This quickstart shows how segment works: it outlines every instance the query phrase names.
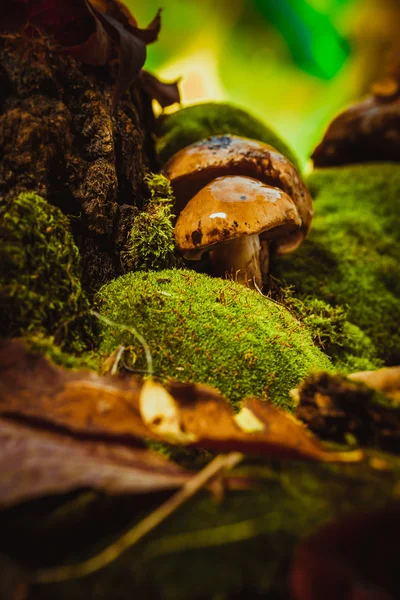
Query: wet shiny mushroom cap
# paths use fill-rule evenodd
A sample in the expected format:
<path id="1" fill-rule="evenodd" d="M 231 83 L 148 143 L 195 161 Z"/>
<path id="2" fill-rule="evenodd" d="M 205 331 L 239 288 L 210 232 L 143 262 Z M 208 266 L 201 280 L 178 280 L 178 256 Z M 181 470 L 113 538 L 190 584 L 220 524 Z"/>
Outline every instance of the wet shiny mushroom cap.
<path id="1" fill-rule="evenodd" d="M 199 258 L 206 251 L 215 245 L 225 243 L 236 238 L 258 235 L 262 239 L 274 240 L 278 246 L 285 243 L 285 239 L 294 240 L 300 233 L 301 219 L 292 199 L 279 188 L 269 186 L 253 178 L 240 176 L 223 176 L 215 179 L 200 190 L 188 203 L 180 214 L 175 227 L 175 237 L 178 249 L 189 259 Z"/>
<path id="2" fill-rule="evenodd" d="M 258 141 L 229 135 L 221 135 L 202 140 L 183 149 L 174 155 L 164 166 L 163 173 L 170 180 L 177 199 L 177 214 L 182 211 L 188 202 L 205 186 L 211 181 L 221 176 L 230 175 L 240 175 L 250 177 L 282 190 L 291 198 L 301 220 L 300 231 L 292 241 L 287 238 L 286 244 L 280 243 L 277 251 L 282 254 L 294 250 L 307 234 L 310 227 L 313 215 L 312 200 L 309 192 L 293 164 L 273 147 Z"/>

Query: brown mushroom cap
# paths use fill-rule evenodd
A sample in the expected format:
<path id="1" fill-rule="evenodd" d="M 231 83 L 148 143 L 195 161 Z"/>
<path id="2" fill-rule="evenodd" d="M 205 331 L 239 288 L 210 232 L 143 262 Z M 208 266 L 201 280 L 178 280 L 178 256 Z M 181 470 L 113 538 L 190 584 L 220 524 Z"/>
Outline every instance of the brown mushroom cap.
<path id="1" fill-rule="evenodd" d="M 175 237 L 178 249 L 188 258 L 199 258 L 201 254 L 216 244 L 230 241 L 235 238 L 257 234 L 262 239 L 274 239 L 278 245 L 286 239 L 295 240 L 296 235 L 300 235 L 301 220 L 295 205 L 291 198 L 279 188 L 269 186 L 255 179 L 244 176 L 223 176 L 215 179 L 201 189 L 188 203 L 179 216 L 175 228 Z"/>
<path id="2" fill-rule="evenodd" d="M 290 197 L 296 207 L 301 220 L 301 227 L 294 243 L 287 240 L 287 244 L 279 244 L 278 253 L 284 253 L 289 252 L 296 248 L 307 234 L 313 217 L 312 200 L 309 192 L 296 169 L 289 160 L 271 146 L 255 140 L 228 135 L 219 135 L 197 142 L 183 149 L 174 155 L 166 164 L 163 169 L 163 174 L 170 180 L 177 199 L 177 215 L 189 201 L 205 186 L 211 181 L 221 176 L 228 175 L 239 175 L 251 177 L 282 190 Z"/>

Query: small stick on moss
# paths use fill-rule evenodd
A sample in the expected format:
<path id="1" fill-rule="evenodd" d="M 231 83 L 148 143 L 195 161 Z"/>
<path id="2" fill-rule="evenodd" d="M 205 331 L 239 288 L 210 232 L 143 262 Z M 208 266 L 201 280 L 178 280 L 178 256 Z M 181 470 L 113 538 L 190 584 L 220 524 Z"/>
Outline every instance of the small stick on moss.
<path id="1" fill-rule="evenodd" d="M 146 358 L 148 369 L 148 373 L 151 378 L 153 375 L 153 362 L 151 354 L 150 349 L 146 341 L 143 337 L 132 325 L 130 326 L 118 323 L 105 317 L 99 313 L 95 311 L 91 310 L 91 314 L 111 327 L 115 327 L 121 330 L 125 330 L 132 334 L 139 342 L 142 346 L 144 350 Z"/>
<path id="2" fill-rule="evenodd" d="M 116 354 L 110 373 L 111 375 L 115 375 L 117 373 L 119 364 L 125 350 L 125 346 L 124 345 L 120 345 L 117 350 Z"/>
<path id="3" fill-rule="evenodd" d="M 253 278 L 253 281 L 254 287 L 259 294 L 273 303 L 283 308 L 288 311 L 291 315 L 295 317 L 298 322 L 298 319 L 290 309 L 284 304 L 263 293 L 262 291 Z"/>
<path id="4" fill-rule="evenodd" d="M 121 368 L 126 371 L 130 373 L 140 374 L 144 375 L 148 375 L 149 373 L 148 369 L 145 369 L 133 368 L 127 365 L 123 359 L 121 361 Z M 166 378 L 165 375 L 158 373 L 153 372 L 152 374 L 152 378 L 157 379 L 161 381 Z"/>
<path id="5" fill-rule="evenodd" d="M 43 583 L 58 582 L 83 577 L 95 572 L 108 565 L 116 559 L 126 550 L 138 542 L 147 534 L 161 523 L 196 493 L 214 476 L 223 469 L 233 469 L 243 458 L 243 453 L 233 452 L 226 455 L 218 455 L 204 468 L 195 475 L 174 495 L 168 500 L 112 544 L 96 555 L 81 563 L 36 570 L 27 574 L 27 583 Z"/>

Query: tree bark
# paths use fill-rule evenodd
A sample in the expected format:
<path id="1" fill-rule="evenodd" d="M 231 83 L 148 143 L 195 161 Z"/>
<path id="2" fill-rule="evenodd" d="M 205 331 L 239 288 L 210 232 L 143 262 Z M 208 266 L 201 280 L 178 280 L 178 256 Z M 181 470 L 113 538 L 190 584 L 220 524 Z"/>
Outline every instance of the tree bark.
<path id="1" fill-rule="evenodd" d="M 138 83 L 125 93 L 113 113 L 111 102 L 117 67 L 117 60 L 105 67 L 90 67 L 82 65 L 45 37 L 32 39 L 23 35 L 0 36 L 0 205 L 9 196 L 24 191 L 35 191 L 70 216 L 72 231 L 82 256 L 83 286 L 92 293 L 107 281 L 124 271 L 119 254 L 123 249 L 134 218 L 142 206 L 147 194 L 143 179 L 146 166 L 153 169 L 157 167 L 151 129 L 153 117 L 150 100 Z"/>

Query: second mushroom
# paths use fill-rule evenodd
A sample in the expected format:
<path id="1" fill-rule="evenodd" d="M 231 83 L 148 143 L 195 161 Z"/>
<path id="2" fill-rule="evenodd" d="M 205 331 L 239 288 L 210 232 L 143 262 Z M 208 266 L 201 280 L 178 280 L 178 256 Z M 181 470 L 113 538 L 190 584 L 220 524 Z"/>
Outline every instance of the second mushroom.
<path id="1" fill-rule="evenodd" d="M 164 167 L 163 172 L 170 179 L 176 196 L 178 217 L 175 228 L 175 237 L 178 249 L 187 260 L 200 260 L 205 251 L 209 254 L 212 276 L 223 276 L 227 275 L 244 284 L 261 287 L 269 268 L 270 251 L 282 254 L 290 252 L 299 246 L 309 230 L 313 214 L 311 196 L 292 163 L 272 147 L 257 141 L 226 135 L 212 137 L 193 144 L 174 155 Z"/>

